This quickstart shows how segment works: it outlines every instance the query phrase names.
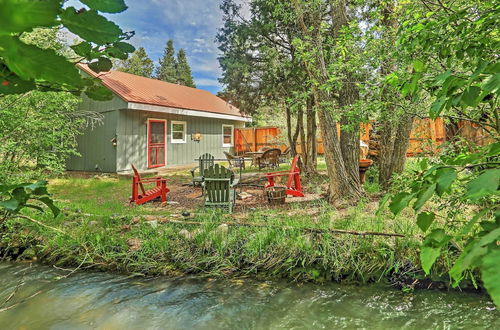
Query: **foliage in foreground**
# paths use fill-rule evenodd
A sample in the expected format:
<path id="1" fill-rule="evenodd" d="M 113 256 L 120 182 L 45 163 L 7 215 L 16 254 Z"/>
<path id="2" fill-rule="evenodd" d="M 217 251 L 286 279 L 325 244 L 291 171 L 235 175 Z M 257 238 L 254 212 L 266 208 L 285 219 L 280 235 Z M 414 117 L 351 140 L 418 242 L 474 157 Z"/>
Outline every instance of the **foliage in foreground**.
<path id="1" fill-rule="evenodd" d="M 434 163 L 423 160 L 420 165 L 420 170 L 410 179 L 406 189 L 393 196 L 390 207 L 395 215 L 411 203 L 414 210 L 419 212 L 416 221 L 422 231 L 427 232 L 438 216 L 438 212 L 420 212 L 426 203 L 434 195 L 447 222 L 443 225 L 437 225 L 426 237 L 421 250 L 422 267 L 428 273 L 444 246 L 453 244 L 462 253 L 449 273 L 456 286 L 467 271 L 480 268 L 482 281 L 496 304 L 500 306 L 500 226 L 499 194 L 500 172 L 499 166 L 500 150 L 499 136 L 500 126 L 498 110 L 500 87 L 500 66 L 498 62 L 498 34 L 495 29 L 500 15 L 500 6 L 494 1 L 484 1 L 476 2 L 464 1 L 442 2 L 433 3 L 424 2 L 426 10 L 418 12 L 403 22 L 400 34 L 399 45 L 414 58 L 411 78 L 405 81 L 395 75 L 387 78 L 401 88 L 401 92 L 416 99 L 423 89 L 435 99 L 428 112 L 431 119 L 441 115 L 470 120 L 481 125 L 496 142 L 480 150 L 463 152 L 451 157 L 443 156 Z M 466 223 L 457 222 L 457 213 L 473 213 Z"/>
<path id="2" fill-rule="evenodd" d="M 57 0 L 34 1 L 18 0 L 2 0 L 0 4 L 0 95 L 19 94 L 32 90 L 65 90 L 79 94 L 82 90 L 90 97 L 96 99 L 108 99 L 112 97 L 112 93 L 92 79 L 82 77 L 73 63 L 85 61 L 89 63 L 89 67 L 96 72 L 108 71 L 112 66 L 111 58 L 124 59 L 135 50 L 133 46 L 125 42 L 134 34 L 123 32 L 118 26 L 99 13 L 118 13 L 123 11 L 127 8 L 123 0 L 109 0 L 105 1 L 81 0 L 79 4 L 88 6 L 89 9 L 68 6 L 64 8 L 65 1 Z M 71 47 L 77 57 L 71 60 L 52 49 L 48 49 L 27 43 L 23 39 L 23 34 L 31 32 L 36 28 L 51 27 L 65 28 L 79 37 L 81 42 Z"/>
<path id="3" fill-rule="evenodd" d="M 0 185 L 0 223 L 21 213 L 23 209 L 31 208 L 44 213 L 44 209 L 40 206 L 35 203 L 40 202 L 46 205 L 52 212 L 55 218 L 60 212 L 60 211 L 54 204 L 47 190 L 47 181 L 39 181 L 35 183 L 27 183 L 11 185 Z"/>
<path id="4" fill-rule="evenodd" d="M 497 305 L 500 305 L 500 281 L 498 276 L 500 272 L 500 210 L 498 206 L 500 202 L 499 184 L 500 180 L 500 143 L 496 143 L 478 152 L 469 154 L 460 154 L 454 157 L 444 156 L 432 163 L 425 159 L 420 162 L 419 167 L 405 190 L 394 195 L 388 208 L 396 215 L 411 204 L 417 215 L 416 222 L 420 229 L 427 234 L 422 246 L 420 257 L 423 270 L 428 274 L 445 246 L 452 245 L 460 251 L 460 255 L 449 272 L 456 287 L 464 277 L 464 273 L 479 268 L 484 285 Z M 438 203 L 437 211 L 424 210 L 424 206 L 434 196 Z M 439 223 L 435 220 L 441 216 L 447 221 Z M 465 215 L 468 221 L 460 222 Z"/>

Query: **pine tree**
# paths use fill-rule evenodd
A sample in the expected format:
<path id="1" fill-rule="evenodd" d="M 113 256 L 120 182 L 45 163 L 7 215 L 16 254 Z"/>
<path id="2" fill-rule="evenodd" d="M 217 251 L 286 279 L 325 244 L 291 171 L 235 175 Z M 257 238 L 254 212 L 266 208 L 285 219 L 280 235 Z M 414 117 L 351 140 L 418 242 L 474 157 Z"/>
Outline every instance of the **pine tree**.
<path id="1" fill-rule="evenodd" d="M 117 70 L 120 71 L 129 73 L 150 78 L 152 76 L 154 68 L 154 64 L 147 54 L 144 48 L 140 47 L 126 60 L 122 61 L 118 66 Z"/>
<path id="2" fill-rule="evenodd" d="M 176 74 L 176 67 L 175 52 L 172 40 L 168 40 L 164 52 L 163 57 L 159 61 L 159 65 L 156 69 L 156 79 L 172 83 L 177 83 Z"/>
<path id="3" fill-rule="evenodd" d="M 186 53 L 184 49 L 180 49 L 177 55 L 177 65 L 176 69 L 177 73 L 177 82 L 178 84 L 190 87 L 196 88 L 193 78 L 191 69 L 187 61 Z"/>

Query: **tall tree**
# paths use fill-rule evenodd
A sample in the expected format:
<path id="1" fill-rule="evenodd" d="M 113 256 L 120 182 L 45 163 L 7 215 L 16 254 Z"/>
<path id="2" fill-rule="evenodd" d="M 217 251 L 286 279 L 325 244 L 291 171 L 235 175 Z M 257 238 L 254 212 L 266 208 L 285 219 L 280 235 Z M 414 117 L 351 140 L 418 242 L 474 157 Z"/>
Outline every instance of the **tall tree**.
<path id="1" fill-rule="evenodd" d="M 297 154 L 296 145 L 300 138 L 302 145 L 316 145 L 316 125 L 311 125 L 316 116 L 315 109 L 307 100 L 310 96 L 309 83 L 301 62 L 295 55 L 296 50 L 293 44 L 293 39 L 297 32 L 296 24 L 286 21 L 283 16 L 285 11 L 276 10 L 279 1 L 271 0 L 255 0 L 251 2 L 251 17 L 247 19 L 240 16 L 240 9 L 234 0 L 224 0 L 221 6 L 224 16 L 224 25 L 220 30 L 217 38 L 222 55 L 218 58 L 223 71 L 221 82 L 226 86 L 225 93 L 234 96 L 236 105 L 245 112 L 254 114 L 263 109 L 281 109 L 286 121 L 287 138 L 293 155 Z M 316 171 L 316 157 L 309 154 L 314 149 L 306 147 L 302 149 L 302 173 L 311 174 Z M 306 135 L 303 119 L 305 111 L 308 124 L 308 130 Z"/>
<path id="2" fill-rule="evenodd" d="M 363 194 L 359 179 L 359 115 L 355 116 L 356 109 L 355 105 L 361 96 L 356 81 L 358 77 L 360 68 L 352 58 L 356 59 L 357 45 L 353 40 L 359 29 L 357 18 L 345 0 L 317 0 L 311 1 L 293 0 L 293 11 L 295 15 L 292 19 L 296 21 L 300 29 L 300 33 L 295 40 L 309 78 L 313 82 L 312 89 L 315 104 L 318 108 L 319 120 L 325 151 L 325 156 L 329 181 L 329 201 L 335 202 L 344 200 L 355 204 Z M 337 123 L 341 123 L 342 131 L 339 137 L 337 132 Z"/>
<path id="3" fill-rule="evenodd" d="M 185 50 L 181 48 L 178 52 L 177 55 L 176 71 L 177 75 L 177 83 L 186 86 L 196 88 L 192 74 L 192 72 L 187 60 L 186 54 Z"/>
<path id="4" fill-rule="evenodd" d="M 175 57 L 175 51 L 173 43 L 173 40 L 168 40 L 162 57 L 159 61 L 159 65 L 156 69 L 156 79 L 158 79 L 166 82 L 175 83 L 177 82 L 177 74 L 176 69 L 177 63 Z"/>
<path id="5" fill-rule="evenodd" d="M 415 114 L 403 110 L 398 105 L 404 103 L 404 99 L 399 91 L 388 83 L 386 78 L 393 76 L 398 73 L 401 69 L 403 61 L 397 59 L 396 40 L 396 35 L 399 24 L 397 18 L 401 8 L 396 0 L 389 1 L 383 1 L 378 7 L 381 19 L 376 23 L 381 33 L 381 40 L 384 40 L 380 45 L 378 54 L 381 60 L 380 67 L 381 88 L 380 92 L 382 109 L 377 124 L 379 129 L 380 139 L 380 151 L 378 159 L 379 169 L 379 183 L 383 189 L 387 189 L 390 185 L 393 174 L 403 172 L 406 156 L 406 152 L 409 145 L 409 139 Z"/>
<path id="6" fill-rule="evenodd" d="M 152 60 L 151 60 L 143 47 L 139 47 L 127 60 L 125 60 L 119 63 L 117 70 L 120 71 L 129 73 L 150 78 L 152 76 L 154 68 L 154 64 Z"/>

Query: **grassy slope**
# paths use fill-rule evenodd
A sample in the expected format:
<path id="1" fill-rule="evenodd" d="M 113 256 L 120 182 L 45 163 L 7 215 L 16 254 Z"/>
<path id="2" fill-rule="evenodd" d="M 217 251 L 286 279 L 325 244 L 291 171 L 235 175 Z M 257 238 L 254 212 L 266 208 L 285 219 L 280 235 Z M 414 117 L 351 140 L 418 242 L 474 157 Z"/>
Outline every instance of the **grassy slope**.
<path id="1" fill-rule="evenodd" d="M 0 240 L 4 249 L 14 246 L 31 246 L 30 252 L 50 263 L 67 266 L 81 265 L 106 270 L 115 270 L 129 273 L 164 274 L 197 273 L 211 275 L 249 275 L 283 277 L 304 280 L 328 280 L 377 281 L 390 276 L 417 276 L 421 274 L 418 260 L 419 232 L 411 215 L 406 212 L 394 219 L 387 211 L 376 215 L 377 203 L 369 199 L 354 208 L 338 210 L 321 201 L 312 202 L 307 205 L 297 204 L 284 208 L 262 208 L 232 217 L 214 211 L 198 209 L 189 220 L 198 224 L 185 224 L 161 223 L 167 219 L 183 220 L 179 210 L 171 207 L 129 206 L 127 200 L 130 193 L 130 180 L 110 178 L 63 178 L 52 180 L 50 189 L 64 213 L 54 219 L 49 213 L 35 216 L 48 225 L 63 229 L 68 235 L 56 234 L 53 230 L 22 220 L 10 221 L 8 233 Z M 405 238 L 332 234 L 328 232 L 329 228 L 363 231 L 393 232 L 405 234 Z M 435 275 L 443 274 L 451 265 L 446 255 L 435 265 Z M 265 224 L 268 227 L 244 226 L 219 226 L 226 221 Z M 321 191 L 322 177 L 316 177 L 307 184 L 309 191 Z M 175 173 L 170 179 L 182 182 L 190 179 L 186 174 Z M 322 229 L 323 233 L 311 232 L 303 228 Z M 367 191 L 376 191 L 376 185 L 368 184 Z M 156 218 L 158 225 L 150 222 Z"/>

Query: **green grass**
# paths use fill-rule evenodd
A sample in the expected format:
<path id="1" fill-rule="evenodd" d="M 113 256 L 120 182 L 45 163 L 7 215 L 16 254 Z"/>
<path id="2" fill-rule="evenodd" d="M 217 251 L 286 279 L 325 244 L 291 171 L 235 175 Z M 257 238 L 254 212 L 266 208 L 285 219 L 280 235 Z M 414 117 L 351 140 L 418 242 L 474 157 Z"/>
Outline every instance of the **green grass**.
<path id="1" fill-rule="evenodd" d="M 195 209 L 190 218 L 183 218 L 173 207 L 133 206 L 128 204 L 131 186 L 130 179 L 102 178 L 67 178 L 52 179 L 49 186 L 58 204 L 64 210 L 56 219 L 49 214 L 28 213 L 49 226 L 63 230 L 67 235 L 59 234 L 53 230 L 25 220 L 10 220 L 0 242 L 0 252 L 13 255 L 22 246 L 45 262 L 62 266 L 78 266 L 129 273 L 155 274 L 196 274 L 210 276 L 235 276 L 280 277 L 303 281 L 325 281 L 329 280 L 363 282 L 387 280 L 397 274 L 412 278 L 423 277 L 419 261 L 420 231 L 415 223 L 413 212 L 406 210 L 395 218 L 386 210 L 377 213 L 378 204 L 371 194 L 379 192 L 375 181 L 366 184 L 367 196 L 358 206 L 345 209 L 337 209 L 321 200 L 278 207 L 266 206 L 231 216 L 215 210 Z M 450 268 L 456 252 L 450 247 L 433 267 L 433 276 L 440 279 Z M 369 231 L 405 234 L 405 238 L 378 236 L 361 236 L 331 233 L 330 229 L 357 231 Z M 306 191 L 322 193 L 326 178 L 324 174 L 305 180 Z M 189 173 L 172 173 L 167 179 L 178 184 L 190 181 Z M 193 223 L 172 223 L 167 220 L 188 221 Z M 219 227 L 224 222 L 232 223 L 227 227 Z M 141 243 L 139 248 L 133 248 L 135 243 Z"/>

